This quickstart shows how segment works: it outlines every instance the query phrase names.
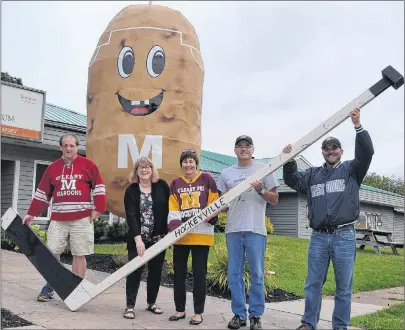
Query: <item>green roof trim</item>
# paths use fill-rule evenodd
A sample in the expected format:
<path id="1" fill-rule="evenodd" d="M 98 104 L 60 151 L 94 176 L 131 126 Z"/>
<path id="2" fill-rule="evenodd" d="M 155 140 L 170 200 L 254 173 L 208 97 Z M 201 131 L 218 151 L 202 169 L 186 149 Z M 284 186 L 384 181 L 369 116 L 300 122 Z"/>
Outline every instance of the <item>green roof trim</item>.
<path id="1" fill-rule="evenodd" d="M 398 197 L 404 198 L 404 196 L 388 191 L 387 191 L 377 188 L 366 185 L 361 185 L 361 189 L 370 191 L 377 192 L 381 193 Z"/>
<path id="2" fill-rule="evenodd" d="M 44 115 L 45 120 L 56 123 L 60 123 L 68 125 L 77 126 L 86 129 L 87 125 L 87 116 L 84 114 L 75 112 L 71 110 L 47 103 L 45 107 L 45 117 Z"/>
<path id="3" fill-rule="evenodd" d="M 82 113 L 75 112 L 69 109 L 58 106 L 53 104 L 47 103 L 45 107 L 45 119 L 48 125 L 52 126 L 52 124 L 62 124 L 72 126 L 76 126 L 86 130 L 87 124 L 87 116 Z M 237 158 L 234 156 L 230 156 L 205 150 L 201 150 L 200 161 L 200 166 L 201 170 L 214 173 L 221 173 L 226 168 L 233 165 L 237 162 Z M 404 197 L 404 196 L 380 189 L 361 184 L 361 189 L 399 197 Z M 282 167 L 275 172 L 277 178 L 281 180 L 283 176 Z M 254 159 L 258 162 L 263 163 L 267 163 L 273 158 L 264 158 L 260 159 Z"/>

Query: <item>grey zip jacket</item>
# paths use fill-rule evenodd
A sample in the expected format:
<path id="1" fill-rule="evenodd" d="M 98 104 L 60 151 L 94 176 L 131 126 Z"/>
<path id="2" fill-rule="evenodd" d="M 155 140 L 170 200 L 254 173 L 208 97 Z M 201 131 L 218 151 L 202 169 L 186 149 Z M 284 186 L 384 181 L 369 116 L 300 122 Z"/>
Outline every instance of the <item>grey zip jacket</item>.
<path id="1" fill-rule="evenodd" d="M 361 126 L 356 128 L 355 149 L 355 158 L 352 160 L 340 162 L 332 168 L 327 168 L 326 163 L 322 166 L 309 168 L 302 172 L 298 172 L 296 160 L 290 161 L 283 166 L 283 178 L 286 185 L 299 192 L 307 195 L 308 211 L 308 216 L 311 228 L 317 230 L 327 227 L 336 228 L 343 225 L 355 222 L 360 214 L 359 190 L 362 182 L 369 168 L 374 152 L 373 143 L 367 131 Z"/>

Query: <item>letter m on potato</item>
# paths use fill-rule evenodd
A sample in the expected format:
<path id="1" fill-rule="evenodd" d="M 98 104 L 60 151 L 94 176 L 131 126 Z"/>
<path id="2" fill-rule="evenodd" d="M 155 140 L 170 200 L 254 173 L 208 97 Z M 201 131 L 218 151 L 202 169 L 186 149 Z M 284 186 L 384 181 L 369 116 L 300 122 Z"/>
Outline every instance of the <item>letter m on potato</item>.
<path id="1" fill-rule="evenodd" d="M 118 168 L 128 168 L 128 152 L 129 150 L 132 159 L 131 164 L 141 157 L 149 157 L 149 153 L 152 153 L 151 159 L 157 169 L 162 168 L 162 136 L 154 135 L 146 135 L 140 153 L 139 151 L 136 140 L 134 135 L 130 134 L 123 134 L 118 136 Z"/>
<path id="2" fill-rule="evenodd" d="M 187 193 L 182 193 L 180 194 L 181 202 L 181 210 L 183 210 L 193 208 L 200 208 L 199 198 L 200 196 L 200 192 L 196 191 L 197 192 Z"/>

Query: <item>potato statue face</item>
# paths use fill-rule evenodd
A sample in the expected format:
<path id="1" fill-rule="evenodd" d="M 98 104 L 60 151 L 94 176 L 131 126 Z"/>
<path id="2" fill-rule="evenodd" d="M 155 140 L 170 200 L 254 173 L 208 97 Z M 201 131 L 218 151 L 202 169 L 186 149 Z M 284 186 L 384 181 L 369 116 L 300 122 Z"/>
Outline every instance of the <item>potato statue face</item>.
<path id="1" fill-rule="evenodd" d="M 163 6 L 151 5 L 132 5 L 125 8 L 113 18 L 100 38 L 90 63 L 88 71 L 86 156 L 95 162 L 99 168 L 106 185 L 107 203 L 108 210 L 118 216 L 125 217 L 123 198 L 125 190 L 129 183 L 128 177 L 135 161 L 141 156 L 148 156 L 157 168 L 160 176 L 170 184 L 171 180 L 181 174 L 179 160 L 181 152 L 185 149 L 195 149 L 198 155 L 201 149 L 201 115 L 204 69 L 199 49 L 199 42 L 193 27 L 181 13 Z"/>

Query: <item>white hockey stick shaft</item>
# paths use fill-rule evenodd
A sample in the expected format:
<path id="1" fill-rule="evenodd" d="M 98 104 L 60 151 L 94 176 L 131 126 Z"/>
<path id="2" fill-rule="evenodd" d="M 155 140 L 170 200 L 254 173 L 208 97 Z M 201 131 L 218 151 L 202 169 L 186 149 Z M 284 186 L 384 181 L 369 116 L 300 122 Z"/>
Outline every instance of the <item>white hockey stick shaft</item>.
<path id="1" fill-rule="evenodd" d="M 273 158 L 268 164 L 261 169 L 221 196 L 218 200 L 211 204 L 146 250 L 142 257 L 136 257 L 112 274 L 98 284 L 90 287 L 87 282 L 85 286 L 79 285 L 65 301 L 67 305 L 71 310 L 75 310 L 107 289 L 140 267 L 187 234 L 191 229 L 202 223 L 213 214 L 224 207 L 233 200 L 251 188 L 250 184 L 255 181 L 261 180 L 281 167 L 290 160 L 305 150 L 322 137 L 346 120 L 353 109 L 363 107 L 389 87 L 395 83 L 384 78 L 367 90 L 336 113 L 294 144 L 290 153 L 282 153 L 277 157 Z M 402 80 L 401 87 L 403 83 L 403 76 Z"/>

